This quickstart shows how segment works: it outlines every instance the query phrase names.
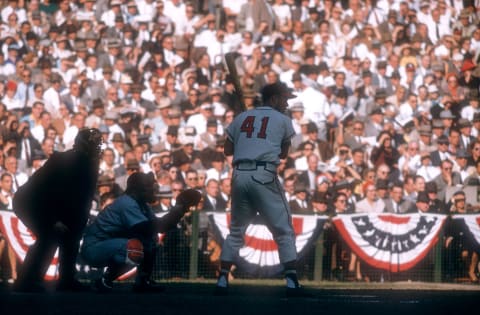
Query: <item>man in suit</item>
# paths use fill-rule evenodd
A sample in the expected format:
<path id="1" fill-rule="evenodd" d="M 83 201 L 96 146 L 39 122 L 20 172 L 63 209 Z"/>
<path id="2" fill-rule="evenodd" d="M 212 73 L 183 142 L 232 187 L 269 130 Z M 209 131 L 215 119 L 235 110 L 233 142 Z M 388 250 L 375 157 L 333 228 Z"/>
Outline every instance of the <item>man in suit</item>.
<path id="1" fill-rule="evenodd" d="M 307 126 L 307 141 L 314 145 L 314 152 L 319 156 L 321 161 L 327 161 L 331 159 L 334 155 L 334 153 L 330 143 L 326 141 L 319 138 L 319 130 L 316 124 L 310 121 Z"/>
<path id="2" fill-rule="evenodd" d="M 451 187 L 462 184 L 461 177 L 459 173 L 453 171 L 453 162 L 449 160 L 442 161 L 440 166 L 441 172 L 433 181 L 436 183 L 438 191 L 438 197 L 441 201 L 445 201 L 447 187 Z"/>
<path id="3" fill-rule="evenodd" d="M 131 92 L 131 97 L 127 99 L 127 103 L 130 104 L 130 107 L 139 111 L 139 112 L 143 114 L 147 112 L 151 112 L 155 111 L 156 108 L 153 102 L 146 100 L 141 97 L 142 87 L 139 85 L 134 84 L 136 85 L 132 85 Z"/>
<path id="4" fill-rule="evenodd" d="M 434 181 L 430 182 L 425 183 L 425 192 L 426 192 L 428 196 L 430 201 L 429 204 L 429 209 L 428 211 L 432 213 L 436 213 L 447 214 L 446 204 L 438 199 L 437 194 L 437 187 Z"/>
<path id="5" fill-rule="evenodd" d="M 384 89 L 386 93 L 386 95 L 391 95 L 393 94 L 393 90 L 392 85 L 390 79 L 386 75 L 387 62 L 385 61 L 378 61 L 377 64 L 377 72 L 373 73 L 372 78 L 372 85 L 378 89 Z"/>
<path id="6" fill-rule="evenodd" d="M 266 31 L 269 35 L 274 29 L 275 19 L 275 15 L 269 3 L 265 0 L 250 0 L 241 6 L 240 11 L 236 19 L 239 31 L 254 31 L 259 29 L 261 22 L 266 23 L 267 30 Z M 254 22 L 251 26 L 249 21 Z"/>
<path id="7" fill-rule="evenodd" d="M 449 140 L 447 136 L 443 135 L 441 135 L 437 140 L 437 150 L 430 153 L 431 160 L 432 166 L 436 166 L 436 167 L 440 166 L 441 162 L 445 160 L 446 159 L 452 159 L 451 155 L 448 151 L 449 144 Z"/>
<path id="8" fill-rule="evenodd" d="M 79 112 L 82 107 L 88 111 L 88 101 L 85 94 L 82 98 L 80 88 L 80 84 L 76 81 L 72 81 L 69 86 L 69 92 L 61 96 L 61 100 L 67 107 L 70 113 L 75 113 Z"/>
<path id="9" fill-rule="evenodd" d="M 318 168 L 319 157 L 315 154 L 312 154 L 308 156 L 307 161 L 307 170 L 304 171 L 300 173 L 297 180 L 299 185 L 303 185 L 304 186 L 308 189 L 309 193 L 313 193 L 314 190 L 315 192 L 316 186 L 316 178 L 319 173 Z"/>
<path id="10" fill-rule="evenodd" d="M 120 41 L 116 39 L 110 39 L 107 45 L 108 49 L 107 53 L 103 54 L 100 54 L 98 60 L 98 68 L 102 68 L 108 65 L 109 66 L 113 67 L 115 64 L 116 59 L 119 58 L 121 45 Z"/>
<path id="11" fill-rule="evenodd" d="M 371 110 L 369 114 L 370 118 L 368 122 L 365 125 L 365 136 L 370 137 L 377 137 L 383 129 L 383 122 L 384 114 L 381 108 L 380 107 L 376 107 Z"/>
<path id="12" fill-rule="evenodd" d="M 123 17 L 121 15 L 117 15 L 114 19 L 114 25 L 107 28 L 106 33 L 106 37 L 112 39 L 122 40 L 122 39 L 124 35 L 124 27 L 125 25 Z"/>
<path id="13" fill-rule="evenodd" d="M 289 204 L 292 214 L 310 214 L 312 213 L 312 209 L 311 205 L 308 201 L 307 198 L 308 194 L 308 190 L 306 186 L 300 183 L 298 183 L 295 187 L 294 193 L 294 197 L 289 202 Z"/>
<path id="14" fill-rule="evenodd" d="M 349 146 L 352 150 L 363 147 L 364 145 L 362 139 L 364 136 L 365 125 L 363 121 L 357 120 L 353 122 L 353 125 L 352 132 L 344 135 L 344 143 Z"/>
<path id="15" fill-rule="evenodd" d="M 460 136 L 459 149 L 462 149 L 468 152 L 470 148 L 471 143 L 475 142 L 475 138 L 471 136 L 471 129 L 472 125 L 470 121 L 464 118 L 460 118 L 458 121 L 457 126 L 460 131 Z"/>
<path id="16" fill-rule="evenodd" d="M 224 212 L 227 205 L 224 199 L 220 195 L 219 182 L 215 179 L 208 179 L 205 188 L 205 193 L 203 196 L 203 206 L 202 211 L 215 211 Z"/>
<path id="17" fill-rule="evenodd" d="M 364 171 L 369 167 L 365 161 L 365 152 L 363 148 L 357 148 L 352 150 L 351 149 L 352 159 L 352 165 L 350 166 L 358 175 L 363 176 Z M 355 174 L 349 174 L 353 176 Z"/>
<path id="18" fill-rule="evenodd" d="M 385 212 L 398 214 L 409 213 L 415 212 L 415 204 L 407 200 L 403 199 L 403 185 L 400 183 L 394 183 L 390 190 L 390 196 L 384 200 L 385 204 Z"/>
<path id="19" fill-rule="evenodd" d="M 388 10 L 387 20 L 383 22 L 378 25 L 378 31 L 379 31 L 383 41 L 387 38 L 392 34 L 396 26 L 397 22 L 397 11 L 393 10 Z"/>
<path id="20" fill-rule="evenodd" d="M 24 170 L 27 168 L 32 167 L 33 157 L 35 150 L 41 150 L 41 146 L 39 142 L 31 135 L 29 124 L 26 122 L 22 122 L 19 128 L 19 132 L 20 136 L 17 141 L 17 159 L 22 162 L 20 166 L 19 164 L 20 169 Z"/>
<path id="21" fill-rule="evenodd" d="M 107 91 L 112 85 L 114 83 L 113 78 L 113 67 L 112 67 L 108 65 L 102 68 L 103 79 L 100 80 L 93 83 L 91 87 L 92 95 L 92 99 L 94 99 L 99 98 L 103 100 L 107 97 Z"/>

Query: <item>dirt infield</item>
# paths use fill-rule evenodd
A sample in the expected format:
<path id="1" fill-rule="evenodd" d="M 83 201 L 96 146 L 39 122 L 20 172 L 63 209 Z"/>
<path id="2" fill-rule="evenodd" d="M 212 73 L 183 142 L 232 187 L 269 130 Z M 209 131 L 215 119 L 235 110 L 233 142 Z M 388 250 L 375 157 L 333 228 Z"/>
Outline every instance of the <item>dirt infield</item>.
<path id="1" fill-rule="evenodd" d="M 460 314 L 461 311 L 470 309 L 469 314 L 476 314 L 480 303 L 480 285 L 435 284 L 423 283 L 327 283 L 306 283 L 305 286 L 314 297 L 289 299 L 285 298 L 282 281 L 259 281 L 241 280 L 232 284 L 229 297 L 213 297 L 213 281 L 164 282 L 167 290 L 160 294 L 134 294 L 130 292 L 130 283 L 117 284 L 113 293 L 101 294 L 94 292 L 72 293 L 60 293 L 52 292 L 41 294 L 25 294 L 13 293 L 4 288 L 0 292 L 0 314 L 114 314 L 125 315 L 148 314 L 218 314 L 225 315 L 240 314 L 244 315 L 259 314 L 369 314 L 436 314 Z"/>

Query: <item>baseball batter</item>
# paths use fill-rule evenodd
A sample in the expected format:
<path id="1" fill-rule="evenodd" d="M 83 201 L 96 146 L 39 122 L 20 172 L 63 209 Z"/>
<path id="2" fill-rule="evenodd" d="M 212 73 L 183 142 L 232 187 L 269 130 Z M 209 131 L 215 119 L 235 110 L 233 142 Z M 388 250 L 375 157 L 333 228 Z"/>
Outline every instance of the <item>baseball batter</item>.
<path id="1" fill-rule="evenodd" d="M 229 156 L 233 155 L 233 161 L 234 171 L 232 179 L 232 207 L 230 233 L 224 242 L 221 255 L 221 269 L 215 291 L 217 295 L 228 295 L 228 274 L 231 267 L 238 255 L 240 249 L 244 244 L 244 234 L 247 227 L 258 212 L 264 219 L 278 246 L 280 260 L 284 267 L 287 286 L 287 296 L 294 296 L 301 290 L 297 279 L 296 270 L 297 255 L 295 245 L 295 236 L 291 221 L 290 209 L 282 187 L 278 180 L 276 170 L 280 160 L 286 157 L 290 144 L 290 138 L 295 134 L 291 120 L 283 114 L 287 106 L 287 100 L 292 97 L 285 85 L 280 83 L 266 85 L 262 90 L 262 97 L 263 105 L 239 114 L 227 129 L 227 138 L 224 151 L 225 155 Z"/>

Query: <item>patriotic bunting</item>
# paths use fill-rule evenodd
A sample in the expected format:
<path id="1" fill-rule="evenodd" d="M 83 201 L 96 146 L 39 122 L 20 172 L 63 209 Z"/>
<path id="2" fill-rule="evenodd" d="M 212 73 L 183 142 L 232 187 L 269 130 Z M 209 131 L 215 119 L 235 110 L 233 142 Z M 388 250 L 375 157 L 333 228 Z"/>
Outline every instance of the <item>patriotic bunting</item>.
<path id="1" fill-rule="evenodd" d="M 238 267 L 242 270 L 253 276 L 262 277 L 269 277 L 279 274 L 283 269 L 280 263 L 277 246 L 270 232 L 262 222 L 260 217 L 256 217 L 258 218 L 247 227 L 245 238 L 245 245 L 240 251 L 240 261 L 236 262 Z M 300 258 L 311 248 L 323 229 L 323 223 L 327 220 L 328 216 L 311 216 L 293 215 L 292 221 L 296 237 L 296 246 L 297 252 Z M 216 234 L 222 244 L 229 232 L 230 222 L 230 213 L 211 213 L 210 218 L 215 228 Z"/>
<path id="2" fill-rule="evenodd" d="M 364 261 L 373 267 L 386 270 L 393 272 L 398 272 L 408 270 L 413 267 L 426 256 L 438 240 L 438 235 L 445 221 L 446 216 L 442 215 L 413 213 L 415 214 L 398 215 L 390 214 L 366 214 L 340 215 L 333 218 L 333 222 L 342 237 L 353 251 Z"/>
<path id="3" fill-rule="evenodd" d="M 9 211 L 0 211 L 0 230 L 12 247 L 19 260 L 23 262 L 29 247 L 34 243 L 35 239 L 34 237 L 24 224 L 19 220 L 13 212 Z M 58 248 L 45 276 L 45 280 L 55 280 L 58 276 L 58 270 L 57 266 L 58 258 Z"/>
<path id="4" fill-rule="evenodd" d="M 342 215 L 333 218 L 334 226 L 349 246 L 363 261 L 376 268 L 397 272 L 408 270 L 413 267 L 426 256 L 436 243 L 447 216 L 443 215 L 414 213 L 405 215 L 385 214 L 364 214 Z M 282 268 L 280 264 L 277 247 L 270 232 L 258 217 L 247 229 L 245 237 L 245 245 L 240 251 L 240 261 L 236 263 L 240 269 L 252 276 L 261 277 L 269 277 L 277 275 L 281 272 Z M 23 262 L 29 246 L 34 243 L 34 237 L 12 211 L 0 211 L 0 230 L 14 250 L 19 260 Z M 312 247 L 323 229 L 323 225 L 328 216 L 309 216 L 293 215 L 292 220 L 296 236 L 296 246 L 300 259 Z M 219 242 L 221 244 L 229 232 L 230 220 L 230 213 L 209 213 L 209 217 Z M 474 239 L 480 247 L 480 214 L 454 215 L 453 219 L 464 220 L 466 229 L 473 235 Z M 58 275 L 58 250 L 45 276 L 46 280 L 55 280 Z M 135 274 L 135 268 L 120 277 L 124 279 Z"/>

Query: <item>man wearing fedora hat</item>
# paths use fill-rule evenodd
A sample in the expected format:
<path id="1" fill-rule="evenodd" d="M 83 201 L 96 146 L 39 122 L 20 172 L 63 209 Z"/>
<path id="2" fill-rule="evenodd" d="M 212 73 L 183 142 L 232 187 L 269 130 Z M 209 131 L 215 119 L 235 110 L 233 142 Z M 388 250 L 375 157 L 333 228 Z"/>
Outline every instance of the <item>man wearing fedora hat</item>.
<path id="1" fill-rule="evenodd" d="M 311 214 L 312 212 L 312 207 L 310 203 L 307 199 L 309 190 L 307 186 L 302 183 L 299 183 L 295 185 L 294 194 L 293 198 L 289 201 L 289 205 L 292 212 L 292 214 Z"/>
<path id="2" fill-rule="evenodd" d="M 157 201 L 152 207 L 155 213 L 163 213 L 167 212 L 171 209 L 172 205 L 171 201 L 172 201 L 173 196 L 172 191 L 172 189 L 170 185 L 162 185 L 164 186 L 159 186 L 156 191 L 155 196 L 157 199 Z"/>
<path id="3" fill-rule="evenodd" d="M 475 168 L 473 165 L 469 165 L 469 162 L 471 158 L 471 154 L 467 151 L 463 149 L 459 149 L 456 153 L 455 160 L 455 164 L 453 168 L 453 171 L 459 173 L 462 181 L 462 183 L 466 184 L 466 179 L 471 175 L 475 173 Z"/>
<path id="4" fill-rule="evenodd" d="M 456 126 L 460 131 L 460 144 L 459 148 L 467 151 L 470 150 L 470 146 L 475 140 L 475 138 L 471 136 L 471 129 L 472 125 L 470 121 L 464 118 L 460 118 L 457 123 Z"/>
<path id="5" fill-rule="evenodd" d="M 125 161 L 125 168 L 126 172 L 125 174 L 120 176 L 116 176 L 115 179 L 116 184 L 118 184 L 122 190 L 123 191 L 125 191 L 127 187 L 127 182 L 129 177 L 133 174 L 141 171 L 140 165 L 138 161 L 134 158 L 130 158 Z"/>

